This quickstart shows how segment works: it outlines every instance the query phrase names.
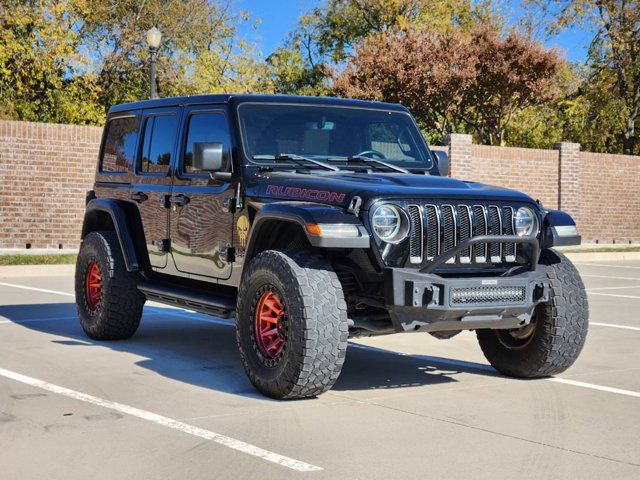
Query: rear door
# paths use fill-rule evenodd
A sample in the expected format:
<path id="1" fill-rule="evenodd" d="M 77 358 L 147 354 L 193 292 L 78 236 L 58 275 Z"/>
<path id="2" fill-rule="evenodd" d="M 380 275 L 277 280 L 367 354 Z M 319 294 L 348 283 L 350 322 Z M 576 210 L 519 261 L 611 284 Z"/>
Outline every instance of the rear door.
<path id="1" fill-rule="evenodd" d="M 169 217 L 168 201 L 171 189 L 171 181 L 170 164 L 176 153 L 180 111 L 178 107 L 167 108 L 147 109 L 143 111 L 140 137 L 130 197 L 138 206 L 142 222 L 151 265 L 156 270 L 165 268 L 167 264 L 167 256 L 170 244 L 168 227 Z"/>
<path id="2" fill-rule="evenodd" d="M 231 158 L 231 139 L 227 114 L 222 106 L 192 106 L 184 109 L 180 153 L 175 165 L 170 218 L 172 254 L 178 271 L 187 274 L 193 274 L 214 279 L 228 279 L 231 274 L 231 264 L 223 253 L 232 240 L 233 216 L 228 209 L 228 201 L 234 197 L 236 184 L 212 179 L 209 174 L 195 171 L 192 162 L 195 142 L 219 142 L 223 144 L 223 154 Z"/>

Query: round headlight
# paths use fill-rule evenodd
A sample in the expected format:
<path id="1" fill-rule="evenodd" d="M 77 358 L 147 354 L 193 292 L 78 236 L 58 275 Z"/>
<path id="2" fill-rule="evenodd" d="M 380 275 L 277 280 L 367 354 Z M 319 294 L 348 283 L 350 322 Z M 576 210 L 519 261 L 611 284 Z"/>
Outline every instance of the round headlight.
<path id="1" fill-rule="evenodd" d="M 404 212 L 399 208 L 394 205 L 389 204 L 385 204 L 376 208 L 372 217 L 372 227 L 376 235 L 383 241 L 389 243 L 397 243 L 403 240 L 407 237 L 409 228 L 408 221 Z"/>
<path id="2" fill-rule="evenodd" d="M 518 236 L 536 236 L 538 233 L 538 222 L 535 214 L 529 207 L 522 207 L 517 210 L 515 217 L 515 231 Z"/>

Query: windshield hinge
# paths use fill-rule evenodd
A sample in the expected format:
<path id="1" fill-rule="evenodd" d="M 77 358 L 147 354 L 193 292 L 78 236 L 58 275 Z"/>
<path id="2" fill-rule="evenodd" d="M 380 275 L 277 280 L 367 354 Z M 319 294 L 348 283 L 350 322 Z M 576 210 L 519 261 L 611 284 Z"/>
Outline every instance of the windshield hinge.
<path id="1" fill-rule="evenodd" d="M 358 196 L 354 196 L 351 200 L 347 210 L 348 213 L 352 213 L 353 215 L 358 216 L 362 202 L 362 198 Z"/>

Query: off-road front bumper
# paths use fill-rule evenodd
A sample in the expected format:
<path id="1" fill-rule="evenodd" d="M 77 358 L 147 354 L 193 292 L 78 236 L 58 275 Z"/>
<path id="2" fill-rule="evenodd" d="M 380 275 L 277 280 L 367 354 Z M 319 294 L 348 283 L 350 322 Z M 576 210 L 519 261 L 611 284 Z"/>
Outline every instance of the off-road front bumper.
<path id="1" fill-rule="evenodd" d="M 505 277 L 446 278 L 433 274 L 425 274 L 407 269 L 389 268 L 385 270 L 385 302 L 390 314 L 395 330 L 399 332 L 415 330 L 428 331 L 438 331 L 486 328 L 498 329 L 507 328 L 517 328 L 529 323 L 536 304 L 548 300 L 548 283 L 545 266 L 539 266 L 536 270 Z"/>
<path id="2" fill-rule="evenodd" d="M 439 331 L 490 328 L 494 329 L 517 328 L 529 323 L 536 304 L 548 300 L 548 283 L 545 266 L 541 265 L 534 270 L 511 276 L 459 278 L 444 277 L 429 273 L 420 273 L 411 269 L 389 268 L 385 269 L 385 302 L 396 331 Z"/>

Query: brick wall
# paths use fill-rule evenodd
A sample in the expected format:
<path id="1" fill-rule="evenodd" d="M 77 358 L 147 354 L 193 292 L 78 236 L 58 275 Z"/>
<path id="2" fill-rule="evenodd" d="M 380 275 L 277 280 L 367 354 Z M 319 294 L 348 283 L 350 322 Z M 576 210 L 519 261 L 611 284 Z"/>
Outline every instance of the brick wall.
<path id="1" fill-rule="evenodd" d="M 92 185 L 102 128 L 94 127 L 7 121 L 0 121 L 0 248 L 72 248 L 78 245 L 83 213 L 85 193 Z"/>
<path id="2" fill-rule="evenodd" d="M 584 236 L 585 242 L 616 243 L 640 243 L 640 157 L 580 152 L 578 159 L 580 171 L 576 197 L 576 221 Z"/>
<path id="3" fill-rule="evenodd" d="M 578 144 L 561 143 L 548 150 L 496 147 L 473 145 L 469 135 L 450 135 L 448 147 L 435 147 L 442 150 L 449 150 L 452 176 L 520 190 L 542 201 L 547 208 L 560 208 L 572 214 L 585 241 L 591 243 L 640 243 L 640 157 L 581 152 Z M 0 248 L 72 248 L 78 245 L 86 192 L 92 186 L 101 133 L 100 127 L 78 126 L 0 121 Z"/>
<path id="4" fill-rule="evenodd" d="M 551 150 L 500 147 L 473 145 L 471 135 L 457 134 L 450 136 L 447 140 L 453 177 L 501 186 L 522 191 L 541 201 L 546 208 L 565 210 L 573 216 L 585 243 L 640 243 L 640 157 L 580 152 L 580 144 L 564 142 L 558 143 Z"/>

